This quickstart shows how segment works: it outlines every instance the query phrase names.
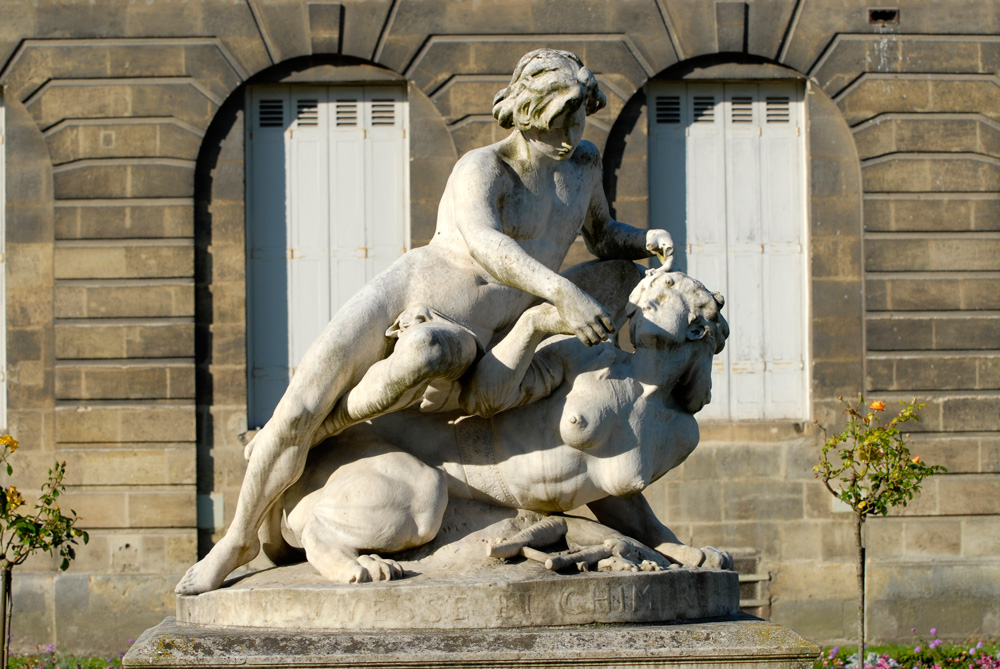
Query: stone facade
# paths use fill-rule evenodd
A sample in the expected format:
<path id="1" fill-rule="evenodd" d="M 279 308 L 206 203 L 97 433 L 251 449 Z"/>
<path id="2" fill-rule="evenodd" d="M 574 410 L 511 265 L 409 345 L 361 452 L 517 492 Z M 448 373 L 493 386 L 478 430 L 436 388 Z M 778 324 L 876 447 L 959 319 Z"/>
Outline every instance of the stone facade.
<path id="1" fill-rule="evenodd" d="M 542 45 L 573 50 L 596 72 L 610 103 L 588 123 L 587 137 L 605 153 L 606 189 L 616 216 L 635 225 L 648 224 L 645 84 L 652 79 L 796 79 L 806 81 L 812 416 L 828 426 L 838 422 L 839 396 L 863 390 L 891 402 L 916 395 L 928 404 L 912 442 L 916 454 L 948 467 L 904 513 L 872 521 L 868 527 L 872 640 L 906 640 L 910 627 L 934 625 L 950 638 L 1000 636 L 1000 297 L 1000 6 L 986 0 L 912 0 L 888 23 L 872 23 L 868 2 L 649 0 L 517 0 L 495 4 L 444 0 L 254 0 L 190 2 L 106 0 L 95 4 L 2 1 L 0 84 L 5 88 L 8 428 L 24 444 L 20 470 L 34 483 L 54 458 L 69 462 L 69 505 L 81 513 L 93 539 L 66 574 L 41 558 L 15 576 L 14 642 L 23 648 L 52 642 L 75 651 L 115 651 L 173 611 L 172 585 L 228 523 L 243 473 L 241 433 L 246 431 L 246 273 L 244 205 L 244 98 L 248 83 L 406 81 L 410 108 L 411 244 L 426 243 L 433 231 L 437 198 L 458 155 L 500 137 L 489 104 L 522 53 Z M 648 493 L 658 511 L 685 541 L 759 551 L 769 618 L 820 642 L 836 642 L 854 635 L 851 515 L 838 510 L 811 473 L 822 435 L 813 425 L 789 422 L 705 424 L 702 445 L 687 463 Z M 580 242 L 568 261 L 587 257 Z"/>

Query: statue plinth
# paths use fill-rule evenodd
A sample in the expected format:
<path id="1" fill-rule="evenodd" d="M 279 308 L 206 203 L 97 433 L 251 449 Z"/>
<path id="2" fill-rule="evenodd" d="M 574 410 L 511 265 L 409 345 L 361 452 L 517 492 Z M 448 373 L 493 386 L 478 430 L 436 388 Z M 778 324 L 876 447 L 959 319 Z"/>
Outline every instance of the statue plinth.
<path id="1" fill-rule="evenodd" d="M 172 617 L 141 635 L 122 661 L 125 667 L 284 667 L 365 667 L 369 669 L 449 667 L 538 667 L 571 666 L 575 669 L 633 669 L 637 667 L 695 666 L 706 669 L 732 669 L 736 667 L 810 669 L 820 649 L 787 628 L 743 614 L 729 620 L 682 623 L 667 625 L 602 625 L 500 629 L 416 630 L 344 632 L 297 631 L 180 626 Z"/>
<path id="2" fill-rule="evenodd" d="M 739 611 L 739 575 L 731 571 L 684 568 L 653 572 L 592 572 L 567 575 L 550 572 L 537 563 L 527 561 L 470 574 L 427 572 L 396 581 L 378 583 L 340 584 L 324 580 L 308 563 L 258 572 L 219 590 L 197 596 L 177 597 L 177 622 L 184 624 L 230 627 L 311 630 L 375 630 L 505 628 L 539 626 L 582 625 L 593 623 L 648 623 L 730 616 Z M 402 562 L 407 571 L 420 565 Z"/>

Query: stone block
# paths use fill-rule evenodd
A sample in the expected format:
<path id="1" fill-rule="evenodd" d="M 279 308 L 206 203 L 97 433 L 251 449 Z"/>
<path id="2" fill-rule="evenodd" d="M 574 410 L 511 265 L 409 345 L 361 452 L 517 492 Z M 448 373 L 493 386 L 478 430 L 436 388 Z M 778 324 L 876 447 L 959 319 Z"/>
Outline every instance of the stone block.
<path id="1" fill-rule="evenodd" d="M 153 446 L 133 444 L 96 444 L 65 449 L 61 453 L 72 475 L 72 485 L 106 486 L 193 485 L 195 481 L 195 448 L 193 444 L 174 444 L 166 443 Z"/>
<path id="2" fill-rule="evenodd" d="M 245 208 L 242 202 L 222 202 L 213 200 L 210 209 L 209 222 L 212 244 L 222 244 L 234 246 L 245 247 L 246 242 L 245 227 L 246 223 Z"/>
<path id="3" fill-rule="evenodd" d="M 55 209 L 55 234 L 57 239 L 88 239 L 186 237 L 193 236 L 193 203 L 182 203 L 172 200 L 154 204 L 133 200 L 122 200 L 115 204 L 102 200 L 97 202 L 73 201 L 60 203 Z"/>
<path id="4" fill-rule="evenodd" d="M 772 579 L 769 588 L 773 603 L 811 598 L 816 598 L 817 584 L 823 584 L 823 591 L 832 595 L 831 599 L 836 600 L 835 594 L 852 593 L 856 582 L 856 570 L 853 561 L 820 562 L 809 560 L 786 561 L 772 573 Z"/>
<path id="5" fill-rule="evenodd" d="M 856 556 L 856 551 L 853 524 L 853 515 L 844 514 L 845 518 L 838 522 L 834 521 L 824 524 L 820 545 L 820 553 L 824 562 L 849 561 Z"/>
<path id="6" fill-rule="evenodd" d="M 684 481 L 667 483 L 665 487 L 667 492 L 667 508 L 660 511 L 660 517 L 664 518 L 675 519 L 682 522 L 717 522 L 722 520 L 722 501 L 719 496 L 719 485 L 706 481 Z"/>
<path id="7" fill-rule="evenodd" d="M 981 517 L 965 518 L 961 520 L 961 554 L 963 558 L 996 558 L 996 537 L 1000 535 L 1000 518 L 992 516 L 990 517 Z"/>
<path id="8" fill-rule="evenodd" d="M 1000 474 L 991 473 L 974 475 L 944 475 L 937 477 L 939 493 L 938 510 L 941 515 L 1000 515 Z"/>
<path id="9" fill-rule="evenodd" d="M 823 237 L 812 240 L 810 255 L 812 261 L 811 274 L 813 278 L 820 279 L 832 278 L 841 279 L 852 277 L 858 277 L 861 273 L 861 248 L 856 238 L 831 237 Z"/>
<path id="10" fill-rule="evenodd" d="M 942 626 L 942 620 L 948 620 L 948 630 L 961 630 L 955 636 L 955 641 L 963 641 L 970 636 L 989 635 L 993 630 L 988 628 L 996 611 L 996 603 L 1000 598 L 1000 570 L 994 562 L 977 561 L 973 562 L 921 560 L 914 561 L 872 562 L 868 568 L 867 588 L 870 634 L 873 644 L 885 639 L 912 638 L 909 630 L 913 627 L 924 630 Z"/>
<path id="11" fill-rule="evenodd" d="M 762 518 L 778 520 L 795 520 L 804 518 L 803 493 L 802 483 L 772 480 L 758 482 L 740 481 L 727 482 L 723 486 L 724 509 L 723 516 L 727 520 L 754 520 Z"/>
<path id="12" fill-rule="evenodd" d="M 195 440 L 195 414 L 193 405 L 175 404 L 150 404 L 131 403 L 116 405 L 99 405 L 61 406 L 56 408 L 56 439 L 61 442 L 79 443 L 138 442 L 178 442 Z"/>
<path id="13" fill-rule="evenodd" d="M 812 338 L 814 360 L 860 360 L 862 355 L 861 344 L 861 322 L 839 318 L 814 318 L 812 325 L 813 331 Z"/>
<path id="14" fill-rule="evenodd" d="M 67 490 L 64 496 L 64 504 L 76 511 L 80 519 L 80 526 L 85 529 L 94 528 L 123 528 L 128 527 L 128 493 L 126 489 L 83 489 L 75 487 Z"/>
<path id="15" fill-rule="evenodd" d="M 827 523 L 821 523 L 817 521 L 790 521 L 780 525 L 782 551 L 780 557 L 781 561 L 792 560 L 819 560 L 821 556 L 821 537 L 827 530 Z"/>
<path id="16" fill-rule="evenodd" d="M 190 357 L 194 356 L 194 326 L 191 322 L 152 321 L 145 323 L 125 323 L 103 324 L 96 320 L 96 324 L 60 324 L 55 327 L 55 345 L 56 357 L 62 359 L 84 359 Z"/>
<path id="17" fill-rule="evenodd" d="M 55 637 L 53 611 L 55 607 L 53 582 L 54 576 L 50 574 L 17 573 L 12 580 L 12 602 L 13 606 L 10 644 L 13 653 L 37 653 L 37 646 L 44 646 Z"/>
<path id="18" fill-rule="evenodd" d="M 975 389 L 977 384 L 977 358 L 965 356 L 959 357 L 941 355 L 939 356 L 895 356 L 878 359 L 871 359 L 869 363 L 869 387 L 874 390 L 898 390 L 906 392 L 924 390 Z"/>
<path id="19" fill-rule="evenodd" d="M 781 444 L 761 444 L 721 444 L 717 446 L 714 461 L 715 479 L 720 480 L 735 480 L 744 481 L 748 479 L 763 478 L 768 479 L 778 476 L 782 469 L 784 450 Z"/>
<path id="20" fill-rule="evenodd" d="M 984 444 L 981 437 L 952 434 L 917 434 L 911 435 L 907 443 L 912 454 L 919 455 L 924 462 L 931 464 L 937 464 L 946 467 L 950 474 L 973 473 L 987 472 L 992 470 L 981 465 L 980 455 Z"/>
<path id="21" fill-rule="evenodd" d="M 866 320 L 867 335 L 866 339 L 868 351 L 917 350 L 923 350 L 934 349 L 934 321 L 929 318 L 908 318 L 877 319 L 871 318 Z"/>
<path id="22" fill-rule="evenodd" d="M 814 386 L 823 388 L 824 394 L 849 396 L 856 392 L 859 387 L 863 373 L 860 361 L 856 363 L 832 360 L 828 361 L 817 360 L 812 363 L 812 382 Z"/>
<path id="23" fill-rule="evenodd" d="M 102 282 L 96 285 L 64 284 L 57 285 L 55 289 L 55 318 L 109 318 L 132 317 L 181 317 L 194 315 L 193 292 L 190 282 L 165 283 L 152 282 L 135 282 L 116 284 Z"/>
<path id="24" fill-rule="evenodd" d="M 931 108 L 931 82 L 925 79 L 882 74 L 866 76 L 839 96 L 837 102 L 847 122 L 851 127 L 874 117 L 889 109 L 900 112 L 946 111 L 936 104 Z"/>
<path id="25" fill-rule="evenodd" d="M 788 600 L 772 598 L 770 620 L 791 627 L 801 634 L 835 643 L 840 640 L 849 640 L 854 633 L 849 603 L 839 599 L 794 599 Z"/>
<path id="26" fill-rule="evenodd" d="M 961 522 L 955 519 L 937 519 L 911 518 L 904 522 L 904 556 L 911 559 L 920 558 L 953 558 L 959 556 L 961 551 Z"/>
<path id="27" fill-rule="evenodd" d="M 189 240 L 165 240 L 158 243 L 144 243 L 132 242 L 115 246 L 90 242 L 65 242 L 55 250 L 55 265 L 56 279 L 144 278 L 184 278 L 193 276 L 193 247 Z"/>
<path id="28" fill-rule="evenodd" d="M 140 574 L 123 574 L 93 575 L 69 573 L 55 577 L 55 600 L 61 603 L 54 610 L 55 625 L 59 631 L 59 647 L 73 648 L 76 652 L 94 654 L 101 653 L 118 654 L 128 648 L 128 639 L 138 639 L 142 631 L 162 620 L 164 616 L 172 614 L 174 607 L 174 597 L 172 589 L 181 574 L 152 575 Z"/>
<path id="29" fill-rule="evenodd" d="M 195 486 L 174 486 L 169 489 L 153 490 L 131 490 L 128 496 L 128 517 L 129 527 L 163 527 L 194 528 L 197 523 L 196 513 Z"/>
<path id="30" fill-rule="evenodd" d="M 869 562 L 901 558 L 904 553 L 904 528 L 908 522 L 898 518 L 886 517 L 869 517 L 866 521 L 864 527 L 864 539 L 866 551 L 866 557 Z"/>
<path id="31" fill-rule="evenodd" d="M 956 314 L 954 317 L 937 319 L 933 322 L 934 334 L 934 348 L 960 350 L 995 349 L 1000 348 L 1000 331 L 997 327 L 995 317 L 978 315 L 974 312 Z"/>

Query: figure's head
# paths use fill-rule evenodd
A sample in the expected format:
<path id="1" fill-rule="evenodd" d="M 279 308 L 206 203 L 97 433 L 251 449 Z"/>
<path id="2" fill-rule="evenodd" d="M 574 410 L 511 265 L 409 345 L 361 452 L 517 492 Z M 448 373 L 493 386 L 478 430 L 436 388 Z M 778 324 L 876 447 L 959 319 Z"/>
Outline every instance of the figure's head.
<path id="1" fill-rule="evenodd" d="M 585 116 L 596 112 L 606 105 L 606 99 L 593 75 L 574 53 L 545 48 L 532 51 L 521 58 L 513 73 L 510 84 L 495 95 L 493 113 L 502 128 L 518 128 L 530 141 L 535 140 L 542 152 L 557 160 L 568 159 L 582 136 Z M 546 150 L 546 146 L 554 147 L 552 151 Z"/>
<path id="2" fill-rule="evenodd" d="M 631 338 L 636 347 L 648 346 L 679 345 L 686 342 L 703 341 L 710 343 L 713 354 L 722 352 L 730 327 L 720 312 L 725 303 L 722 294 L 709 292 L 703 284 L 681 272 L 671 272 L 662 268 L 656 268 L 647 271 L 645 276 L 630 294 L 627 314 L 631 319 Z"/>

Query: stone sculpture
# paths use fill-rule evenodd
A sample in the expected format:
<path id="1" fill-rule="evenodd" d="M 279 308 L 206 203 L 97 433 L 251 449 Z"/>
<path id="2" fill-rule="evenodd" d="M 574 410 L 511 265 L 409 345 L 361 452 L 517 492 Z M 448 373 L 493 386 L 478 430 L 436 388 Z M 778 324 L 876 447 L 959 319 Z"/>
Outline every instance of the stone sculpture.
<path id="1" fill-rule="evenodd" d="M 376 427 L 358 424 L 385 415 L 379 425 L 397 425 L 395 413 L 420 402 L 424 410 L 448 410 L 460 405 L 481 416 L 543 397 L 547 399 L 511 411 L 530 414 L 593 392 L 598 379 L 630 367 L 608 343 L 586 351 L 609 337 L 616 327 L 608 311 L 576 282 L 555 272 L 580 233 L 598 258 L 636 259 L 655 254 L 669 262 L 673 242 L 664 230 L 639 230 L 611 219 L 603 190 L 600 155 L 592 144 L 581 141 L 586 117 L 606 104 L 595 79 L 575 54 L 542 48 L 521 58 L 509 86 L 496 95 L 494 113 L 502 127 L 514 129 L 504 141 L 465 154 L 455 167 L 440 203 L 436 235 L 427 246 L 409 251 L 341 308 L 306 354 L 273 416 L 247 447 L 248 466 L 232 524 L 223 539 L 182 578 L 175 591 L 190 595 L 216 589 L 233 569 L 251 560 L 261 548 L 257 534 L 267 514 L 303 475 L 311 448 L 357 424 L 357 434 Z M 698 564 L 706 560 L 704 552 L 683 546 L 654 518 L 640 496 L 622 501 L 606 495 L 633 494 L 683 459 L 698 440 L 692 413 L 708 399 L 710 354 L 697 369 L 688 365 L 634 369 L 638 377 L 620 380 L 634 388 L 636 405 L 646 409 L 617 407 L 620 421 L 641 420 L 628 445 L 617 446 L 587 431 L 607 422 L 578 415 L 579 444 L 567 437 L 556 450 L 587 456 L 587 447 L 618 448 L 621 462 L 655 456 L 663 459 L 599 481 L 545 480 L 566 489 L 555 497 L 530 493 L 531 481 L 504 474 L 519 493 L 499 493 L 488 484 L 469 487 L 503 504 L 529 504 L 546 511 L 562 510 L 571 502 L 588 502 L 614 525 L 631 528 L 683 564 Z M 406 461 L 421 474 L 407 481 L 420 489 L 419 504 L 405 503 L 401 511 L 413 535 L 393 545 L 409 545 L 431 534 L 442 496 L 441 475 L 432 466 L 444 461 L 443 455 L 413 457 L 395 433 L 371 449 Z M 313 552 L 326 574 L 344 580 L 392 577 L 391 562 L 351 554 L 351 544 L 317 535 Z M 331 461 L 371 468 L 379 458 L 350 446 L 354 437 L 328 441 Z M 718 311 L 702 288 L 665 291 L 663 299 L 697 301 L 696 309 L 671 311 L 678 318 Z M 410 412 L 398 417 L 405 430 L 470 430 L 483 419 L 452 427 L 439 418 Z M 686 325 L 639 317 L 639 337 L 681 336 Z M 525 443 L 522 457 L 545 457 L 546 438 L 566 437 L 557 425 L 542 425 L 540 435 Z M 683 346 L 672 349 L 661 342 L 642 346 L 651 361 L 662 355 L 699 358 Z M 575 336 L 581 346 L 557 341 L 530 355 L 541 337 L 553 331 Z M 572 377 L 542 374 L 542 365 L 553 355 L 574 372 Z M 670 432 L 669 449 L 645 448 L 644 423 L 658 436 Z M 503 374 L 500 356 L 513 356 L 525 376 Z M 719 316 L 707 341 L 721 347 L 725 325 Z M 517 320 L 514 330 L 477 363 L 487 347 Z M 643 375 L 653 368 L 660 374 L 646 396 Z M 728 565 L 728 556 L 712 551 L 709 564 Z M 638 528 L 625 518 L 635 512 L 650 527 Z M 318 557 L 320 544 L 332 547 L 329 559 Z M 323 498 L 336 501 L 338 493 L 324 488 Z M 650 397 L 673 397 L 661 408 Z M 604 270 L 590 269 L 597 287 Z M 661 275 L 675 282 L 689 282 L 681 275 Z M 532 391 L 522 396 L 520 389 L 526 382 Z M 548 303 L 529 310 L 539 299 Z"/>
<path id="2" fill-rule="evenodd" d="M 502 507 L 547 513 L 568 511 L 586 504 L 603 524 L 654 549 L 671 560 L 682 565 L 731 568 L 731 558 L 721 550 L 685 546 L 658 520 L 641 493 L 648 485 L 685 460 L 698 443 L 698 427 L 692 414 L 710 400 L 712 357 L 723 349 L 729 327 L 720 312 L 724 299 L 682 273 L 655 268 L 639 281 L 626 302 L 634 353 L 627 353 L 611 342 L 589 348 L 573 337 L 549 335 L 566 330 L 560 314 L 550 303 L 526 310 L 510 332 L 477 363 L 462 384 L 458 413 L 428 413 L 413 409 L 388 415 L 348 429 L 312 451 L 305 475 L 284 495 L 285 530 L 321 574 L 334 581 L 387 580 L 401 576 L 399 564 L 378 555 L 360 555 L 362 549 L 388 554 L 430 542 L 438 531 L 449 497 L 472 499 Z M 495 557 L 532 556 L 556 568 L 617 557 L 622 568 L 638 567 L 641 561 L 622 554 L 623 546 L 600 546 L 565 557 L 546 557 L 523 552 L 526 546 L 549 546 L 567 531 L 562 518 L 550 517 L 490 552 Z M 626 293 L 640 275 L 631 262 L 609 261 L 584 266 L 589 275 L 626 282 L 617 286 Z M 449 327 L 439 337 L 472 338 L 471 332 Z M 279 541 L 277 524 L 270 526 L 266 543 Z"/>

